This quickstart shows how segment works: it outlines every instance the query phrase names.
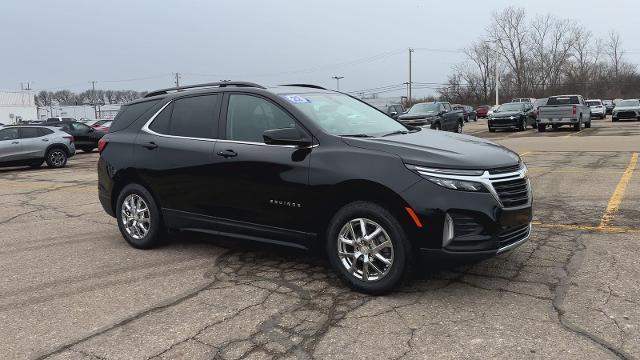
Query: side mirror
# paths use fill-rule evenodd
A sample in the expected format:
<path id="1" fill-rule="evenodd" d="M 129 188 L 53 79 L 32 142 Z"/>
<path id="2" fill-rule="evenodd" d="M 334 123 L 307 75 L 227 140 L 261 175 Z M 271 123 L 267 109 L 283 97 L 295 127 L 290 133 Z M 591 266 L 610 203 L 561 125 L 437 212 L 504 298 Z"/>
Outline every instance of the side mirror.
<path id="1" fill-rule="evenodd" d="M 397 116 L 398 114 L 398 112 L 394 111 L 393 111 L 389 114 L 393 117 L 393 116 Z"/>
<path id="2" fill-rule="evenodd" d="M 274 145 L 291 145 L 303 147 L 312 145 L 312 141 L 304 135 L 296 128 L 283 128 L 279 129 L 266 130 L 262 136 L 265 144 Z"/>

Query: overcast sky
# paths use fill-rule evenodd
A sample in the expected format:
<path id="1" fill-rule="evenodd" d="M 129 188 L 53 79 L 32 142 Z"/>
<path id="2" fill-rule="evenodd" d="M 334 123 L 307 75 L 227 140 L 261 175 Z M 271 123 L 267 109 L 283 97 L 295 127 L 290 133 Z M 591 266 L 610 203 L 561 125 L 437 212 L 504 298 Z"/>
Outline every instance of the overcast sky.
<path id="1" fill-rule="evenodd" d="M 369 1 L 325 0 L 318 1 L 260 0 L 209 1 L 201 0 L 161 1 L 111 0 L 107 1 L 71 0 L 2 0 L 2 20 L 0 24 L 0 89 L 20 89 L 20 83 L 30 81 L 34 89 L 63 89 L 82 90 L 88 88 L 90 80 L 97 80 L 97 88 L 148 90 L 173 85 L 172 72 L 182 72 L 182 84 L 228 79 L 252 81 L 268 85 L 297 82 L 335 87 L 334 75 L 344 76 L 340 90 L 352 91 L 406 82 L 408 74 L 408 47 L 451 50 L 464 48 L 484 32 L 493 12 L 511 5 L 525 8 L 529 16 L 549 13 L 578 20 L 597 36 L 604 37 L 611 28 L 621 33 L 624 49 L 638 51 L 627 55 L 627 60 L 640 64 L 640 0 L 581 1 L 555 0 L 471 0 L 465 1 L 373 0 Z M 420 82 L 445 82 L 453 65 L 464 60 L 460 53 L 417 50 L 414 54 L 413 80 Z"/>

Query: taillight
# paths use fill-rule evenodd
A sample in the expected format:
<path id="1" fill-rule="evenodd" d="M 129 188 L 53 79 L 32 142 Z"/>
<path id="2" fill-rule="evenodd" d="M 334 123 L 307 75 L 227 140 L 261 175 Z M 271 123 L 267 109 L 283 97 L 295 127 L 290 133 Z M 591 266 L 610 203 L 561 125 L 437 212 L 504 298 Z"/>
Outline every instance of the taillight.
<path id="1" fill-rule="evenodd" d="M 74 139 L 73 136 L 64 136 L 62 137 L 68 140 L 69 140 L 70 143 L 74 143 Z"/>
<path id="2" fill-rule="evenodd" d="M 108 139 L 105 139 L 104 137 L 100 139 L 99 138 L 98 145 L 98 151 L 100 155 L 104 150 L 108 144 Z"/>
<path id="3" fill-rule="evenodd" d="M 577 112 L 577 106 L 575 105 L 573 105 L 572 109 L 572 113 L 574 116 Z"/>

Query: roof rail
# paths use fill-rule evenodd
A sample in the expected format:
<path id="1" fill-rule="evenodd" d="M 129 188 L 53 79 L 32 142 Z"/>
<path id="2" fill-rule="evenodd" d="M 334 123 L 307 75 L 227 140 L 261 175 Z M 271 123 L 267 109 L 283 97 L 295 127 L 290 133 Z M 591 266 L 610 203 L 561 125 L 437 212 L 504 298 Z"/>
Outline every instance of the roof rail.
<path id="1" fill-rule="evenodd" d="M 315 88 L 313 89 L 328 90 L 325 88 L 317 85 L 309 84 L 284 84 L 279 86 L 287 86 L 298 87 Z"/>
<path id="2" fill-rule="evenodd" d="M 265 87 L 251 82 L 233 81 L 223 81 L 221 82 L 217 82 L 198 84 L 175 87 L 156 90 L 150 92 L 145 95 L 144 98 L 165 94 L 167 94 L 172 91 L 176 92 L 185 90 L 190 89 L 198 88 L 217 87 L 225 87 L 229 86 L 244 87 L 254 87 L 258 88 L 265 89 Z"/>

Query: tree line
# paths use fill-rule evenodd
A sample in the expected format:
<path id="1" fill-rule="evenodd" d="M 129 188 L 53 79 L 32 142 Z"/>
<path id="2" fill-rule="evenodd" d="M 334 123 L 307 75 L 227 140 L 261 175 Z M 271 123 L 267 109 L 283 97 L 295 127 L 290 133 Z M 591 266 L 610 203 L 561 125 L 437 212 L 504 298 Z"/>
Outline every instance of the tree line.
<path id="1" fill-rule="evenodd" d="M 75 93 L 69 90 L 49 91 L 41 91 L 34 95 L 36 106 L 49 106 L 54 105 L 59 106 L 84 105 L 123 104 L 144 96 L 148 92 L 140 92 L 132 90 L 87 90 L 79 93 Z"/>
<path id="2" fill-rule="evenodd" d="M 532 97 L 539 98 L 553 95 L 575 93 L 591 98 L 607 99 L 640 97 L 640 76 L 636 65 L 626 61 L 620 35 L 611 30 L 606 38 L 596 38 L 593 33 L 572 20 L 559 18 L 549 14 L 528 18 L 524 9 L 509 7 L 493 14 L 491 23 L 482 36 L 464 50 L 466 61 L 454 66 L 452 74 L 448 77 L 447 86 L 437 91 L 440 97 L 455 103 L 478 104 L 489 104 L 494 102 L 496 85 L 495 77 L 496 65 L 499 76 L 499 94 L 501 103 L 516 97 Z"/>

